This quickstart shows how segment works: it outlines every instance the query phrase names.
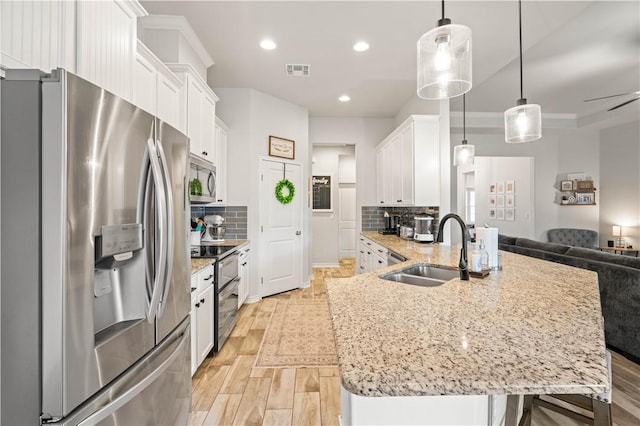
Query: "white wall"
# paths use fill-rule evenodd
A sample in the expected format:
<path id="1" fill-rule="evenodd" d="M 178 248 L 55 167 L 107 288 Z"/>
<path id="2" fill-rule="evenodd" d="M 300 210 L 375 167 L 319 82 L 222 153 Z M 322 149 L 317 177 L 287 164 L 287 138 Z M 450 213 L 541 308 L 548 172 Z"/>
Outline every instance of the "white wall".
<path id="1" fill-rule="evenodd" d="M 601 245 L 606 245 L 606 240 L 612 240 L 612 225 L 619 225 L 623 227 L 626 242 L 636 248 L 640 245 L 640 126 L 640 122 L 636 121 L 600 131 L 600 171 L 602 178 L 598 189 L 600 212 L 599 232 Z"/>
<path id="2" fill-rule="evenodd" d="M 342 144 L 355 145 L 356 153 L 356 207 L 357 213 L 356 230 L 361 230 L 361 206 L 376 206 L 376 183 L 375 148 L 381 141 L 395 129 L 394 119 L 388 118 L 347 118 L 325 117 L 311 117 L 309 121 L 309 140 L 315 146 L 326 144 Z"/>
<path id="3" fill-rule="evenodd" d="M 332 212 L 312 212 L 312 266 L 339 266 L 339 224 L 340 210 L 338 189 L 341 161 L 346 156 L 355 160 L 355 146 L 331 146 L 313 145 L 312 156 L 313 161 L 312 168 L 312 175 L 332 175 Z M 357 172 L 355 161 L 351 161 L 353 172 Z M 344 162 L 341 167 L 346 167 Z"/>
<path id="4" fill-rule="evenodd" d="M 533 238 L 535 233 L 534 184 L 534 159 L 530 157 L 476 157 L 474 164 L 475 174 L 476 212 L 476 226 L 481 227 L 488 223 L 491 227 L 498 227 L 500 234 Z M 490 185 L 512 179 L 515 183 L 515 221 L 510 221 L 493 219 L 489 219 L 489 189 Z"/>
<path id="5" fill-rule="evenodd" d="M 476 156 L 507 157 L 534 157 L 534 191 L 535 208 L 533 213 L 535 218 L 533 238 L 540 241 L 547 241 L 547 231 L 554 228 L 565 227 L 599 230 L 599 206 L 560 206 L 555 202 L 557 194 L 556 186 L 558 174 L 570 172 L 583 172 L 592 177 L 597 189 L 600 183 L 599 140 L 598 131 L 591 129 L 543 129 L 543 136 L 541 140 L 520 144 L 508 144 L 504 142 L 503 128 L 467 128 L 467 140 L 475 146 Z M 462 137 L 461 128 L 452 129 L 451 148 L 460 143 Z M 452 179 L 458 181 L 454 171 Z"/>
<path id="6" fill-rule="evenodd" d="M 262 260 L 258 249 L 260 240 L 259 205 L 259 158 L 268 156 L 268 136 L 274 135 L 295 141 L 295 161 L 302 163 L 302 175 L 307 183 L 310 171 L 309 122 L 307 109 L 252 89 L 214 88 L 216 94 L 221 98 L 216 107 L 217 114 L 230 128 L 228 136 L 228 194 L 229 205 L 247 205 L 248 214 L 248 237 L 254 250 L 251 251 L 251 277 L 249 289 L 249 301 L 259 300 L 260 265 Z M 310 219 L 311 210 L 305 200 L 303 219 L 303 279 L 308 280 L 311 275 L 310 253 L 311 235 Z M 299 194 L 306 197 L 306 190 L 301 188 Z"/>

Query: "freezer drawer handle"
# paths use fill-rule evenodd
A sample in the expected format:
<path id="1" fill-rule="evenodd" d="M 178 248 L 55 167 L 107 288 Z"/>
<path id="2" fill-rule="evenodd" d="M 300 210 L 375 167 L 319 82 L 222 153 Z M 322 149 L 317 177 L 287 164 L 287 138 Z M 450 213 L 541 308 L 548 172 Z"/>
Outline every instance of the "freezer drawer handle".
<path id="1" fill-rule="evenodd" d="M 97 424 L 103 420 L 133 399 L 155 381 L 174 361 L 180 354 L 184 345 L 187 340 L 187 332 L 185 331 L 178 337 L 180 341 L 178 345 L 174 350 L 170 356 L 151 373 L 112 402 L 77 424 L 79 426 L 87 426 Z"/>

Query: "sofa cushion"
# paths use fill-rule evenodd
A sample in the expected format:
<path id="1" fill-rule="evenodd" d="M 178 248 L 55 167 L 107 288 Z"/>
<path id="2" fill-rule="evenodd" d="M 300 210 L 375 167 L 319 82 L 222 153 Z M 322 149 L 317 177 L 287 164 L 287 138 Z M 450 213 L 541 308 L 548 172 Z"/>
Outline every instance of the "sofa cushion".
<path id="1" fill-rule="evenodd" d="M 556 229 L 552 229 L 548 231 L 548 236 L 549 242 L 577 247 L 581 247 L 592 248 L 597 247 L 598 241 L 598 235 L 596 231 L 591 230 L 567 228 L 560 228 Z"/>
<path id="2" fill-rule="evenodd" d="M 566 253 L 566 255 L 570 256 L 583 258 L 625 266 L 637 269 L 640 269 L 640 258 L 609 253 L 596 250 L 577 247 L 571 247 Z"/>
<path id="3" fill-rule="evenodd" d="M 525 255 L 527 256 L 558 263 L 565 263 L 566 255 L 544 250 L 540 250 L 531 248 L 514 245 L 515 246 L 507 246 L 510 248 L 507 250 L 513 253 Z"/>
<path id="4" fill-rule="evenodd" d="M 516 241 L 516 237 L 507 236 L 502 234 L 498 234 L 498 244 L 511 245 L 515 245 Z"/>
<path id="5" fill-rule="evenodd" d="M 540 242 L 524 238 L 517 238 L 515 243 L 517 246 L 539 250 L 547 251 L 559 254 L 565 254 L 571 247 L 565 245 L 550 243 Z"/>

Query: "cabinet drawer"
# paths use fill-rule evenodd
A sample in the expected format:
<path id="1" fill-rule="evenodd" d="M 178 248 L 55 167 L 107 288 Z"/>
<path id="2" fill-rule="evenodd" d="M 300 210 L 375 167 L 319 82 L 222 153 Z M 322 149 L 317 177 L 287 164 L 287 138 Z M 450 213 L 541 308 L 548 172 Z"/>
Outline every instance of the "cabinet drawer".
<path id="1" fill-rule="evenodd" d="M 214 265 L 209 265 L 198 272 L 198 283 L 197 288 L 198 288 L 197 292 L 201 292 L 213 283 L 214 277 Z"/>

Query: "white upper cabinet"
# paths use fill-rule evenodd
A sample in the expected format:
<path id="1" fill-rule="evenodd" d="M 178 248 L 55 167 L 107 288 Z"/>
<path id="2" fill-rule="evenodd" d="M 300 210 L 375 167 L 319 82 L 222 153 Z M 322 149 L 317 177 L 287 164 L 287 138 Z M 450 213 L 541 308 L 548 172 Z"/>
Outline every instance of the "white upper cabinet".
<path id="1" fill-rule="evenodd" d="M 47 72 L 59 67 L 63 68 L 75 72 L 75 34 L 74 30 L 76 2 L 61 0 L 37 1 L 9 1 L 1 0 L 0 5 L 0 49 L 1 53 L 0 64 L 3 68 L 31 68 L 40 69 Z"/>
<path id="2" fill-rule="evenodd" d="M 206 83 L 189 64 L 168 64 L 168 66 L 183 83 L 186 89 L 182 91 L 180 104 L 181 114 L 181 124 L 190 140 L 190 147 L 191 153 L 209 162 L 214 163 L 215 155 L 215 104 L 219 99 Z"/>
<path id="3" fill-rule="evenodd" d="M 163 121 L 184 132 L 180 123 L 180 97 L 183 84 L 169 69 L 166 65 L 159 60 L 142 42 L 138 41 L 134 67 L 133 90 L 133 103 L 139 107 L 158 117 Z"/>
<path id="4" fill-rule="evenodd" d="M 438 206 L 440 202 L 439 130 L 438 116 L 411 116 L 378 145 L 376 153 L 377 183 L 377 192 L 378 204 L 406 206 L 416 205 L 425 206 Z"/>
<path id="5" fill-rule="evenodd" d="M 216 176 L 216 204 L 227 204 L 227 172 L 228 170 L 227 153 L 228 133 L 229 129 L 217 116 L 215 122 L 215 154 Z"/>
<path id="6" fill-rule="evenodd" d="M 82 1 L 76 2 L 76 22 L 77 52 L 76 73 L 81 77 L 127 100 L 132 100 L 132 89 L 134 70 L 134 63 L 136 59 L 137 27 L 137 17 L 147 14 L 137 1 Z"/>

